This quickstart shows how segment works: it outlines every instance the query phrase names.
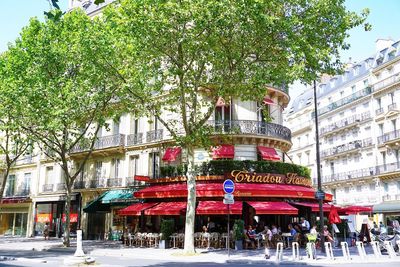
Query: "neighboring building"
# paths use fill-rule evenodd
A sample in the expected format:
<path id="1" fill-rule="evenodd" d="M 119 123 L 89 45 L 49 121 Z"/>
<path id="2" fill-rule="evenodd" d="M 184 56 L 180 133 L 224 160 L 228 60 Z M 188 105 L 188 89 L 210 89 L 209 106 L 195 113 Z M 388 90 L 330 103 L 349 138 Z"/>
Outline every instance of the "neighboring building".
<path id="1" fill-rule="evenodd" d="M 400 216 L 400 161 L 399 157 L 400 131 L 399 106 L 396 102 L 400 97 L 400 41 L 394 42 L 390 40 L 377 40 L 377 54 L 358 63 L 349 63 L 343 74 L 332 77 L 327 81 L 317 84 L 318 111 L 322 183 L 324 190 L 333 194 L 335 203 L 339 205 L 374 205 L 374 211 L 387 215 L 388 219 Z M 292 129 L 293 149 L 288 153 L 295 163 L 304 164 L 308 159 L 307 153 L 311 154 L 312 176 L 316 184 L 314 107 L 313 98 L 313 89 L 309 88 L 292 102 L 287 112 L 285 125 Z"/>

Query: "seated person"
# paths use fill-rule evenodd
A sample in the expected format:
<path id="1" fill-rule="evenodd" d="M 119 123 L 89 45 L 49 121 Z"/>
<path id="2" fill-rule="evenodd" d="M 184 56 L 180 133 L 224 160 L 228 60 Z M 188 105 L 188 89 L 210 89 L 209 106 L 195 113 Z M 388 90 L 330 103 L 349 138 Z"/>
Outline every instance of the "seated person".
<path id="1" fill-rule="evenodd" d="M 323 227 L 323 233 L 325 238 L 325 242 L 326 241 L 333 243 L 334 241 L 331 234 L 330 233 L 328 229 L 328 227 L 329 226 L 325 225 Z"/>
<path id="2" fill-rule="evenodd" d="M 288 228 L 291 236 L 289 237 L 289 241 L 293 241 L 295 236 L 296 236 L 297 232 L 291 223 L 290 225 L 289 223 Z"/>
<path id="3" fill-rule="evenodd" d="M 256 239 L 255 239 L 257 235 L 256 234 L 254 229 L 253 231 L 251 224 L 250 226 L 249 224 L 248 229 L 246 232 L 246 246 L 247 244 L 247 243 L 251 243 L 253 249 L 255 249 L 255 245 Z"/>
<path id="4" fill-rule="evenodd" d="M 271 230 L 270 230 L 268 226 L 265 226 L 263 231 L 260 233 L 262 237 L 263 241 L 264 239 L 265 245 L 266 247 L 271 245 L 272 243 L 272 239 L 273 235 Z"/>

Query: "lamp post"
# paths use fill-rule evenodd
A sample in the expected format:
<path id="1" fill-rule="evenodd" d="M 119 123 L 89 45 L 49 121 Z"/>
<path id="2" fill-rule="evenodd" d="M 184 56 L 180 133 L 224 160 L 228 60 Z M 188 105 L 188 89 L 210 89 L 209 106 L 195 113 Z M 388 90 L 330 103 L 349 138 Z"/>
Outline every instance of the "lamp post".
<path id="1" fill-rule="evenodd" d="M 316 150 L 317 172 L 317 191 L 316 196 L 318 200 L 319 204 L 320 229 L 321 245 L 321 250 L 324 251 L 324 247 L 325 239 L 323 232 L 324 221 L 323 206 L 324 194 L 322 190 L 321 174 L 320 167 L 321 163 L 320 162 L 320 157 L 319 136 L 318 120 L 317 101 L 316 82 L 314 79 L 313 83 L 314 99 L 314 107 L 315 129 Z"/>

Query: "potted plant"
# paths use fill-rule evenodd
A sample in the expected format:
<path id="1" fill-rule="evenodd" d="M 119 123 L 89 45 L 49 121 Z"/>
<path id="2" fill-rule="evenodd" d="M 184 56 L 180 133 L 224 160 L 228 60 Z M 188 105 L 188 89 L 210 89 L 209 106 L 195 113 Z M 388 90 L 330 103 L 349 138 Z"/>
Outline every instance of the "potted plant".
<path id="1" fill-rule="evenodd" d="M 160 239 L 159 248 L 165 249 L 168 248 L 168 244 L 169 237 L 173 234 L 174 230 L 174 220 L 170 219 L 166 220 L 162 220 L 161 223 L 160 232 L 161 234 Z"/>
<path id="2" fill-rule="evenodd" d="M 240 219 L 236 219 L 233 226 L 233 238 L 235 241 L 235 250 L 242 250 L 243 248 L 244 229 L 244 221 Z"/>

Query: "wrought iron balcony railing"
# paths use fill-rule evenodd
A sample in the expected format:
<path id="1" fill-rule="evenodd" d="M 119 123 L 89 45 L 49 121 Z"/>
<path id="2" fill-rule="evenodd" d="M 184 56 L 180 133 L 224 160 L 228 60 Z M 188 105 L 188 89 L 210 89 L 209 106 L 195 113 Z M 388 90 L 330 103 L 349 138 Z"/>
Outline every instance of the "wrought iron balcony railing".
<path id="1" fill-rule="evenodd" d="M 64 183 L 58 183 L 56 186 L 57 191 L 65 191 L 66 189 L 66 184 Z"/>
<path id="2" fill-rule="evenodd" d="M 122 185 L 122 178 L 108 178 L 107 181 L 107 187 L 121 187 Z"/>
<path id="3" fill-rule="evenodd" d="M 321 157 L 327 157 L 350 151 L 356 149 L 373 145 L 373 143 L 372 138 L 366 138 L 368 139 L 361 140 L 357 140 L 344 144 L 328 149 L 321 151 Z"/>
<path id="4" fill-rule="evenodd" d="M 400 137 L 400 130 L 396 130 L 391 132 L 383 134 L 384 135 L 379 136 L 377 140 L 379 145 L 384 143 L 389 142 L 393 140 L 399 139 Z"/>
<path id="5" fill-rule="evenodd" d="M 84 189 L 86 186 L 86 181 L 82 180 L 76 180 L 74 183 L 74 189 Z"/>
<path id="6" fill-rule="evenodd" d="M 93 149 L 95 150 L 108 148 L 125 146 L 125 135 L 123 134 L 115 134 L 117 135 L 113 135 L 100 137 L 95 142 Z M 75 153 L 79 152 L 88 151 L 90 147 L 90 146 L 89 142 L 84 142 L 84 143 L 76 145 L 71 151 L 71 153 Z"/>
<path id="7" fill-rule="evenodd" d="M 127 135 L 127 146 L 130 146 L 138 144 L 142 144 L 143 142 L 143 133 L 136 133 L 138 134 L 133 134 Z"/>
<path id="8" fill-rule="evenodd" d="M 377 115 L 379 115 L 384 113 L 384 109 L 382 107 L 377 109 L 376 108 L 375 113 Z"/>
<path id="9" fill-rule="evenodd" d="M 224 120 L 219 121 L 208 121 L 207 125 L 214 127 L 215 133 L 230 134 L 241 134 L 262 135 L 275 138 L 282 139 L 287 141 L 291 141 L 291 133 L 290 129 L 284 126 L 277 124 L 258 121 L 246 120 Z"/>
<path id="10" fill-rule="evenodd" d="M 373 91 L 376 92 L 383 88 L 390 86 L 398 82 L 400 82 L 400 75 L 396 74 L 383 80 L 373 85 Z"/>
<path id="11" fill-rule="evenodd" d="M 89 180 L 89 188 L 102 188 L 106 187 L 106 180 L 104 179 L 92 179 L 94 180 Z"/>
<path id="12" fill-rule="evenodd" d="M 396 172 L 396 171 L 400 172 L 400 161 L 398 162 L 397 162 L 386 164 L 380 165 L 376 167 L 376 173 L 377 175 L 392 172 Z"/>
<path id="13" fill-rule="evenodd" d="M 326 106 L 322 108 L 318 109 L 318 115 L 321 115 L 336 109 L 352 102 L 370 94 L 371 94 L 371 87 L 367 87 L 363 89 L 352 94 L 352 95 L 345 97 Z"/>
<path id="14" fill-rule="evenodd" d="M 393 104 L 388 105 L 388 111 L 396 110 L 397 108 L 397 104 L 395 103 L 391 103 Z"/>
<path id="15" fill-rule="evenodd" d="M 54 184 L 44 184 L 42 188 L 42 191 L 45 192 L 52 192 L 54 187 Z"/>
<path id="16" fill-rule="evenodd" d="M 361 114 L 357 114 L 328 125 L 328 126 L 321 128 L 320 134 L 322 135 L 336 130 L 341 128 L 346 127 L 355 123 L 360 122 L 367 120 L 371 118 L 371 116 L 370 112 L 365 112 Z"/>
<path id="17" fill-rule="evenodd" d="M 148 131 L 146 134 L 146 142 L 152 142 L 162 140 L 163 136 L 163 129 L 160 129 L 156 130 Z"/>
<path id="18" fill-rule="evenodd" d="M 323 176 L 322 179 L 322 183 L 327 183 L 341 181 L 355 179 L 367 177 L 375 175 L 376 171 L 376 167 L 368 167 L 370 168 L 365 168 L 357 170 L 344 172 L 336 173 L 328 175 Z"/>

